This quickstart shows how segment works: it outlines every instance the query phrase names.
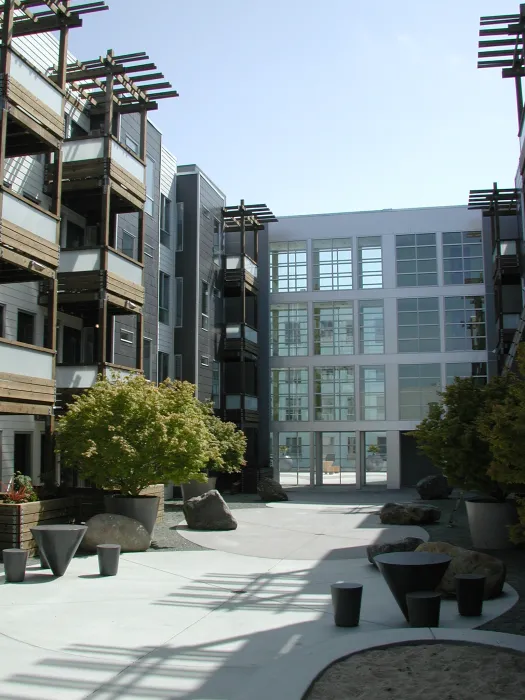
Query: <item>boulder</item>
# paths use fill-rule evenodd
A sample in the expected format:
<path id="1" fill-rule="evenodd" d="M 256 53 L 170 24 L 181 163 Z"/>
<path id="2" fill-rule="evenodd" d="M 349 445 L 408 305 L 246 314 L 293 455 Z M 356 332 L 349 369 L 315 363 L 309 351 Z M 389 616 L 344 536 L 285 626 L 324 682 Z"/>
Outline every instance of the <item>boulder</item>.
<path id="1" fill-rule="evenodd" d="M 405 525 L 416 525 L 432 523 L 439 521 L 441 514 L 441 510 L 435 506 L 415 504 L 386 503 L 381 509 L 379 515 L 380 519 L 383 524 Z"/>
<path id="2" fill-rule="evenodd" d="M 183 505 L 183 511 L 187 522 L 188 528 L 198 530 L 233 530 L 237 528 L 237 523 L 225 501 L 217 490 L 212 490 L 200 496 L 188 499 Z"/>
<path id="3" fill-rule="evenodd" d="M 287 501 L 289 500 L 288 496 L 281 485 L 275 480 L 268 478 L 262 478 L 257 485 L 257 491 L 262 501 L 267 502 L 272 502 Z"/>
<path id="4" fill-rule="evenodd" d="M 415 537 L 408 537 L 395 542 L 374 544 L 367 546 L 367 555 L 369 562 L 375 565 L 374 557 L 380 554 L 384 554 L 394 552 L 404 552 L 415 551 L 418 546 L 424 543 L 423 539 Z"/>
<path id="5" fill-rule="evenodd" d="M 418 546 L 417 551 L 423 551 L 448 554 L 452 560 L 438 588 L 444 597 L 456 597 L 455 578 L 456 574 L 481 574 L 486 576 L 484 599 L 490 599 L 499 596 L 502 592 L 506 576 L 506 566 L 502 561 L 490 555 L 454 546 L 445 542 L 428 542 Z"/>
<path id="6" fill-rule="evenodd" d="M 416 489 L 421 499 L 426 500 L 443 499 L 448 498 L 452 490 L 445 476 L 440 474 L 425 477 L 416 484 Z"/>
<path id="7" fill-rule="evenodd" d="M 94 516 L 87 521 L 87 530 L 81 544 L 82 550 L 96 553 L 98 544 L 120 544 L 122 552 L 134 552 L 147 550 L 150 546 L 151 538 L 144 526 L 138 521 L 123 515 L 105 513 Z"/>

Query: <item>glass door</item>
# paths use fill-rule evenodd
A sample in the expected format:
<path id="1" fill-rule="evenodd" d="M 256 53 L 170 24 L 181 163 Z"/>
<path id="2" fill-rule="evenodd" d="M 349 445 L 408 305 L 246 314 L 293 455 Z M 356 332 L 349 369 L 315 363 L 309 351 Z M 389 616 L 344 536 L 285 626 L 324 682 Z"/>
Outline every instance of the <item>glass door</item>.
<path id="1" fill-rule="evenodd" d="M 363 460 L 364 458 L 363 481 L 363 485 L 386 485 L 387 481 L 387 449 L 386 432 L 382 431 L 368 431 L 363 434 Z"/>
<path id="2" fill-rule="evenodd" d="M 319 432 L 317 436 L 316 456 L 318 462 L 316 472 L 316 484 L 321 485 L 356 485 L 356 437 L 355 432 Z"/>

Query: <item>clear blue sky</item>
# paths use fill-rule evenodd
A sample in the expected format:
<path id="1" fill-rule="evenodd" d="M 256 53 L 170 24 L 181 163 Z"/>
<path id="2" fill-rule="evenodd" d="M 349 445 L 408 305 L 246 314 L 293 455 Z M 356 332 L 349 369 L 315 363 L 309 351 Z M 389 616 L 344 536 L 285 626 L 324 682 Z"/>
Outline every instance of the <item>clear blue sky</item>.
<path id="1" fill-rule="evenodd" d="M 120 53 L 144 50 L 180 93 L 180 98 L 163 101 L 151 119 L 163 131 L 165 144 L 177 157 L 179 164 L 196 163 L 226 192 L 230 204 L 243 197 L 253 203 L 265 202 L 279 215 L 467 203 L 469 188 L 513 185 L 519 155 L 514 87 L 512 80 L 503 80 L 499 69 L 476 69 L 479 16 L 519 12 L 519 0 L 442 0 L 432 3 L 420 0 L 211 0 L 108 0 L 110 11 L 85 17 L 83 29 L 71 31 L 70 49 L 81 59 L 93 58 L 111 47 Z"/>

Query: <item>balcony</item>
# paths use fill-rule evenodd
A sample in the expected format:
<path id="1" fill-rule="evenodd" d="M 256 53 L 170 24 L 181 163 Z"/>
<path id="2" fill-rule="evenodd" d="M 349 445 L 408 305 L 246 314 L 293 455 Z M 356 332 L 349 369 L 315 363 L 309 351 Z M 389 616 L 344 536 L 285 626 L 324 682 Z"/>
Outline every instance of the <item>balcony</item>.
<path id="1" fill-rule="evenodd" d="M 59 305 L 73 304 L 79 301 L 99 301 L 100 295 L 101 274 L 104 289 L 107 293 L 109 305 L 117 307 L 117 313 L 139 312 L 144 303 L 143 270 L 142 265 L 112 249 L 108 250 L 108 259 L 107 270 L 101 270 L 102 247 L 62 251 L 58 270 L 59 276 Z"/>
<path id="2" fill-rule="evenodd" d="M 54 278 L 56 269 L 58 265 L 59 253 L 58 237 L 59 233 L 59 221 L 57 217 L 5 188 L 0 186 L 1 225 L 0 236 L 1 258 L 19 275 L 12 281 L 27 281 L 34 279 L 35 275 L 43 277 Z M 20 275 L 20 269 L 26 274 Z"/>
<path id="3" fill-rule="evenodd" d="M 98 376 L 101 372 L 101 366 L 96 364 L 80 365 L 66 365 L 62 364 L 57 366 L 56 371 L 56 383 L 57 389 L 75 389 L 80 390 L 90 388 L 96 381 Z M 111 380 L 121 378 L 128 376 L 137 371 L 132 368 L 128 368 L 110 363 L 104 363 L 101 374 Z"/>
<path id="4" fill-rule="evenodd" d="M 48 349 L 11 340 L 0 337 L 0 413 L 9 414 L 51 415 L 55 397 L 55 386 L 53 376 L 55 360 L 55 352 Z"/>
<path id="5" fill-rule="evenodd" d="M 71 208 L 79 210 L 74 204 L 82 192 L 93 190 L 100 193 L 104 177 L 109 174 L 112 191 L 116 196 L 120 203 L 115 210 L 121 213 L 142 209 L 146 200 L 145 175 L 145 165 L 138 157 L 119 143 L 114 137 L 96 136 L 90 136 L 66 141 L 63 147 L 63 175 L 62 190 L 65 203 L 70 202 Z M 106 139 L 109 139 L 109 164 L 105 163 Z"/>
<path id="6" fill-rule="evenodd" d="M 238 353 L 243 350 L 252 355 L 254 360 L 258 357 L 258 334 L 256 330 L 246 324 L 238 323 L 227 323 L 225 330 L 225 339 L 224 343 L 225 359 L 228 359 L 229 354 L 233 355 L 232 359 L 238 359 Z"/>
<path id="7" fill-rule="evenodd" d="M 16 127 L 12 123 L 8 129 L 8 157 L 27 154 L 31 151 L 21 147 L 21 139 L 28 140 L 24 132 L 29 130 L 41 141 L 45 142 L 52 147 L 57 148 L 64 135 L 64 96 L 62 91 L 50 80 L 36 70 L 32 65 L 16 52 L 9 48 L 10 60 L 10 66 L 6 88 L 4 95 L 9 103 L 9 113 L 10 119 L 16 121 Z"/>
<path id="8" fill-rule="evenodd" d="M 257 287 L 257 264 L 247 256 L 238 256 L 227 256 L 225 259 L 225 275 L 224 280 L 226 285 L 233 286 L 240 284 L 244 281 L 249 287 Z"/>
<path id="9" fill-rule="evenodd" d="M 515 276 L 519 277 L 521 268 L 520 264 L 519 249 L 519 245 L 517 240 L 502 240 L 495 247 L 493 251 L 493 275 L 496 277 L 504 276 L 509 277 Z"/>
<path id="10" fill-rule="evenodd" d="M 258 406 L 258 397 L 253 395 L 233 394 L 226 394 L 225 399 L 225 419 L 238 423 L 251 422 L 255 423 L 259 421 Z"/>

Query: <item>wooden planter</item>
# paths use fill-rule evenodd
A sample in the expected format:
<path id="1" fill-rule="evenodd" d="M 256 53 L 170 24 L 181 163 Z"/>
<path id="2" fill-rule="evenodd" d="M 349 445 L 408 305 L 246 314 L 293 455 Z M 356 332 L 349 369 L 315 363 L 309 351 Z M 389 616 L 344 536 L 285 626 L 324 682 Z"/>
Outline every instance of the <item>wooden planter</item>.
<path id="1" fill-rule="evenodd" d="M 60 498 L 21 504 L 12 504 L 0 503 L 0 551 L 7 548 L 20 548 L 29 551 L 30 556 L 35 555 L 37 548 L 29 528 L 42 524 L 56 524 L 72 522 L 76 516 L 76 498 L 71 497 Z"/>

